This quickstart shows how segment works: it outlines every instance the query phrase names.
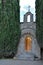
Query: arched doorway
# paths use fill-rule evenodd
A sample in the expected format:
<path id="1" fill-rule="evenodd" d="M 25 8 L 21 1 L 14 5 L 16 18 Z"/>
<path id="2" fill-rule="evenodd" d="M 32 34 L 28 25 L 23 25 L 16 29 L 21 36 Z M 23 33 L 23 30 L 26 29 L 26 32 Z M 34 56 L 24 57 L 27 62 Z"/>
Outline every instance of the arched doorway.
<path id="1" fill-rule="evenodd" d="M 30 36 L 26 36 L 25 41 L 25 51 L 28 52 L 32 49 L 32 38 Z"/>

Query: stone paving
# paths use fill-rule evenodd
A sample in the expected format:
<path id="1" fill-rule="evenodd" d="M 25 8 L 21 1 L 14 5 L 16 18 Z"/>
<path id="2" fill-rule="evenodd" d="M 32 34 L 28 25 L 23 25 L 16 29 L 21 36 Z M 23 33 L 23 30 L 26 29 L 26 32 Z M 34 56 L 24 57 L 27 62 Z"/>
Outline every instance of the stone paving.
<path id="1" fill-rule="evenodd" d="M 43 65 L 43 61 L 34 61 L 24 60 L 20 60 L 8 59 L 4 59 L 2 60 L 1 58 L 0 63 L 0 65 Z"/>

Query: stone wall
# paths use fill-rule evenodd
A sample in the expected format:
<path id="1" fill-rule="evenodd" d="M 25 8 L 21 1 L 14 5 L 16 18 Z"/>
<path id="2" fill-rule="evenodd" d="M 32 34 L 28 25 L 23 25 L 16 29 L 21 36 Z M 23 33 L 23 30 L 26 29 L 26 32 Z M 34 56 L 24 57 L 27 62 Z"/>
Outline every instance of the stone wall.
<path id="1" fill-rule="evenodd" d="M 36 37 L 36 23 L 34 22 L 28 23 L 24 23 L 24 22 L 20 24 L 21 30 L 21 36 L 18 48 L 17 55 L 16 56 L 20 58 L 24 58 L 22 59 L 26 58 L 25 59 L 29 58 L 30 59 L 31 57 L 31 61 L 36 55 L 36 57 L 40 58 L 40 48 L 37 42 Z M 28 52 L 25 51 L 25 37 L 28 35 L 30 35 L 32 39 L 32 50 Z"/>
<path id="2" fill-rule="evenodd" d="M 21 22 L 20 24 L 21 32 L 21 36 L 18 48 L 17 55 L 16 56 L 21 59 L 21 58 L 24 59 L 29 59 L 34 60 L 35 57 L 40 58 L 40 48 L 37 42 L 36 37 L 36 24 L 37 23 L 33 22 L 33 14 L 31 12 L 27 12 L 24 16 L 24 22 Z M 25 49 L 25 40 L 26 36 L 30 36 L 32 39 L 32 44 L 31 42 L 32 46 L 32 49 L 31 50 L 27 52 Z M 30 19 L 31 17 L 30 22 L 27 22 L 27 16 L 30 15 Z"/>

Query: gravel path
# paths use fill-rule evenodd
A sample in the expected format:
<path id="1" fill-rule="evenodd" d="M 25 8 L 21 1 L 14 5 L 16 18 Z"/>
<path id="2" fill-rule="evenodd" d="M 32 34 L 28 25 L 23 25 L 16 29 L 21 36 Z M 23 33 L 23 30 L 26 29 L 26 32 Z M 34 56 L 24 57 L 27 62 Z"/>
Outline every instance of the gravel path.
<path id="1" fill-rule="evenodd" d="M 33 61 L 23 60 L 19 60 L 7 59 L 6 60 L 4 59 L 5 60 L 0 60 L 0 65 L 43 65 L 43 61 Z"/>

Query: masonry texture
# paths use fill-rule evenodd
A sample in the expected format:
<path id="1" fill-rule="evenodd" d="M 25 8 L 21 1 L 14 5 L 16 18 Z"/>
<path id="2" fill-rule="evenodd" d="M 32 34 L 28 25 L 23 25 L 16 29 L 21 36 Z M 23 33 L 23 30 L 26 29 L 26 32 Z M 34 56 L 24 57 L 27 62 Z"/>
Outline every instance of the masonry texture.
<path id="1" fill-rule="evenodd" d="M 24 16 L 24 22 L 21 22 L 20 24 L 21 32 L 21 36 L 18 48 L 17 55 L 16 55 L 18 58 L 27 59 L 33 60 L 35 56 L 36 57 L 40 58 L 40 48 L 37 42 L 36 37 L 36 24 L 37 23 L 33 22 L 33 14 L 31 12 L 27 12 Z M 25 49 L 25 40 L 26 36 L 30 36 L 32 39 L 32 49 L 30 51 L 26 52 Z M 30 15 L 30 22 L 27 22 L 27 16 Z"/>

